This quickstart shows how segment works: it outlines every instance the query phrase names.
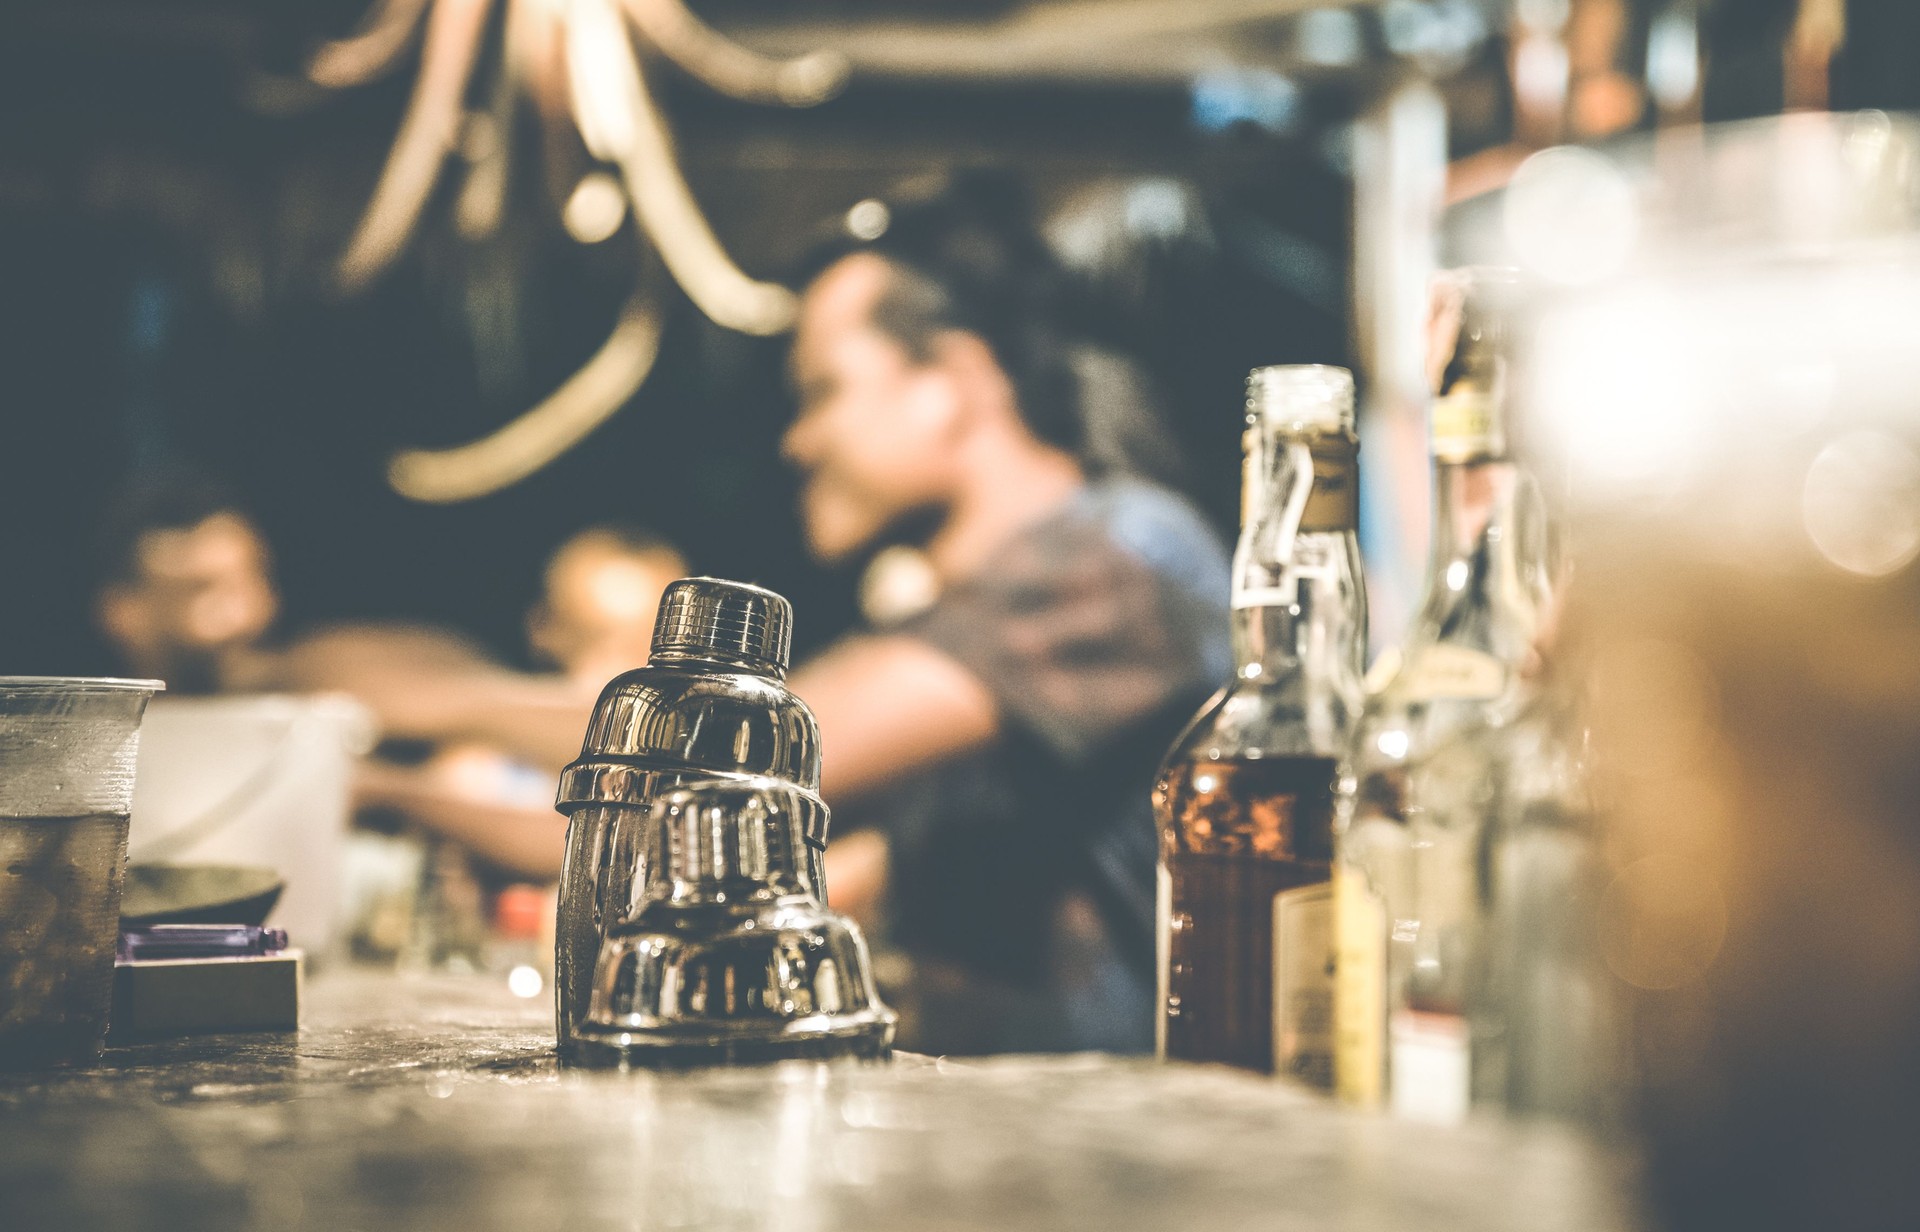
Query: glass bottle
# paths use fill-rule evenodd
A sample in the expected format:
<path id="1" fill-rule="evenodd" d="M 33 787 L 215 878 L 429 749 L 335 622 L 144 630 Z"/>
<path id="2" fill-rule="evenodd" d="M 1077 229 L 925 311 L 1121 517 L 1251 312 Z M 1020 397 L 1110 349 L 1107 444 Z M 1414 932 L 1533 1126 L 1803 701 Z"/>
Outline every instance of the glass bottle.
<path id="1" fill-rule="evenodd" d="M 1482 939 L 1490 894 L 1490 827 L 1498 806 L 1504 733 L 1524 702 L 1552 576 L 1536 488 L 1508 456 L 1502 307 L 1512 285 L 1497 272 L 1481 271 L 1452 283 L 1450 326 L 1431 419 L 1435 501 L 1431 550 L 1424 598 L 1402 646 L 1377 667 L 1341 782 L 1337 821 L 1339 867 L 1336 883 L 1338 1082 L 1342 1097 L 1367 1105 L 1387 1100 L 1402 1115 L 1443 1123 L 1462 1119 L 1476 1089 L 1499 1086 L 1499 1014 L 1473 1012 L 1492 1003 Z"/>
<path id="2" fill-rule="evenodd" d="M 1618 1029 L 1604 961 L 1599 952 L 1599 905 L 1605 881 L 1589 786 L 1588 738 L 1582 701 L 1566 674 L 1551 666 L 1528 685 L 1527 696 L 1500 738 L 1499 797 L 1487 856 L 1490 874 L 1486 910 L 1484 1006 L 1470 1006 L 1482 1024 L 1475 1036 L 1498 1042 L 1499 1053 L 1479 1059 L 1475 1100 L 1498 1100 L 1512 1113 L 1600 1122 L 1617 1111 L 1607 1101 L 1619 1072 Z"/>
<path id="3" fill-rule="evenodd" d="M 1356 532 L 1357 461 L 1351 373 L 1332 367 L 1294 366 L 1257 369 L 1249 379 L 1242 531 L 1233 566 L 1233 635 L 1238 665 L 1235 676 L 1202 710 L 1169 752 L 1154 792 L 1159 838 L 1159 1052 L 1166 1058 L 1225 1063 L 1332 1085 L 1331 827 L 1337 766 L 1361 702 L 1366 613 Z"/>

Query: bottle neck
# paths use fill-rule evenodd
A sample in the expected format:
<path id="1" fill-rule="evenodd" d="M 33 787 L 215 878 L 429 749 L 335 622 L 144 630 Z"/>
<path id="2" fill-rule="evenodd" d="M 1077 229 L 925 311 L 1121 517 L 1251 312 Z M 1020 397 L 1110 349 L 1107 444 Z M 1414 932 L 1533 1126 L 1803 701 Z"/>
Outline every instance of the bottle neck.
<path id="1" fill-rule="evenodd" d="M 1232 615 L 1232 635 L 1239 679 L 1250 681 L 1275 680 L 1299 672 L 1358 678 L 1363 667 L 1365 643 L 1365 612 L 1357 540 L 1351 532 L 1302 534 L 1295 543 L 1295 587 L 1291 603 L 1263 595 L 1260 602 L 1236 603 Z"/>
<path id="2" fill-rule="evenodd" d="M 1538 624 L 1545 584 L 1540 521 L 1532 507 L 1536 498 L 1524 472 L 1504 457 L 1487 457 L 1456 461 L 1437 460 L 1434 469 L 1434 501 L 1428 569 L 1420 632 L 1439 641 L 1471 632 L 1476 640 L 1530 640 Z"/>
<path id="3" fill-rule="evenodd" d="M 1240 679 L 1273 681 L 1295 673 L 1357 679 L 1364 660 L 1365 604 L 1357 539 L 1357 485 L 1356 446 L 1350 431 L 1275 432 L 1254 428 L 1248 434 L 1242 533 L 1235 554 L 1232 632 Z"/>

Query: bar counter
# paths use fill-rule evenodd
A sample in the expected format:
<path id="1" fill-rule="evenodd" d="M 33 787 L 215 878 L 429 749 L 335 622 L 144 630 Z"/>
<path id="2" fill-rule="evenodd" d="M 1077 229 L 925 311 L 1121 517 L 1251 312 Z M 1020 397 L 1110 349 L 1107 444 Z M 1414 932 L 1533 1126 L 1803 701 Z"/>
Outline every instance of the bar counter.
<path id="1" fill-rule="evenodd" d="M 549 1002 L 516 999 L 499 979 L 331 971 L 309 982 L 299 1034 L 206 1037 L 112 1049 L 95 1070 L 0 1076 L 0 1225 L 10 1229 L 450 1229 L 773 1229 L 803 1232 L 1067 1229 L 1417 1229 L 1421 1232 L 1620 1232 L 1633 1226 L 1623 1163 L 1564 1129 L 1490 1122 L 1444 1131 L 1354 1112 L 1290 1085 L 1223 1070 L 1094 1057 L 938 1061 L 905 1055 L 886 1067 L 805 1065 L 665 1075 L 561 1072 L 552 1056 Z"/>

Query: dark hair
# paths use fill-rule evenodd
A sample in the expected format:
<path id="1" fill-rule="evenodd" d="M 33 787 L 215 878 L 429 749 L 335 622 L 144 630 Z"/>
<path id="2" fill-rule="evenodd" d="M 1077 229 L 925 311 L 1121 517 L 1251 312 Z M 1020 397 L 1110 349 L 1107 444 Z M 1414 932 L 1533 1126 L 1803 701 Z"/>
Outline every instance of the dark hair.
<path id="1" fill-rule="evenodd" d="M 242 502 L 223 485 L 203 475 L 191 473 L 170 473 L 138 481 L 107 508 L 96 537 L 96 566 L 99 586 L 112 586 L 138 582 L 141 570 L 140 545 L 145 536 L 156 532 L 193 529 L 218 514 L 230 514 L 253 523 Z"/>
<path id="2" fill-rule="evenodd" d="M 930 359 L 939 334 L 957 329 L 980 338 L 1010 380 L 1022 418 L 1037 438 L 1081 457 L 1087 449 L 1074 364 L 1075 341 L 1066 322 L 1067 278 L 1036 226 L 1027 193 L 1014 181 L 998 174 L 974 173 L 950 181 L 938 195 L 859 203 L 833 235 L 815 248 L 799 270 L 803 286 L 845 257 L 867 252 L 888 261 L 895 276 L 874 309 L 873 320 L 917 361 Z"/>

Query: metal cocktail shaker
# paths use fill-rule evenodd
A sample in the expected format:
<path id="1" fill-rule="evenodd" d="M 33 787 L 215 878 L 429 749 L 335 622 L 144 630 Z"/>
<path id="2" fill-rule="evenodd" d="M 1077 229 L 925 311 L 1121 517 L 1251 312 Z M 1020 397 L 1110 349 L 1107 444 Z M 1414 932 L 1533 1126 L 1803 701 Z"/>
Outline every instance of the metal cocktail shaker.
<path id="1" fill-rule="evenodd" d="M 652 808 L 650 875 L 632 919 L 611 926 L 601 950 L 590 1012 L 578 1025 L 574 1063 L 627 1068 L 756 1063 L 792 1059 L 883 1059 L 889 1055 L 896 1016 L 877 997 L 868 950 L 857 927 L 824 907 L 807 875 L 808 823 L 815 811 L 811 795 L 782 781 L 731 777 L 694 782 L 662 793 Z"/>
<path id="2" fill-rule="evenodd" d="M 819 879 L 827 813 L 818 796 L 821 761 L 819 728 L 809 709 L 782 684 L 789 661 L 792 612 L 787 599 L 759 587 L 712 578 L 688 578 L 673 582 L 664 593 L 647 665 L 617 677 L 602 690 L 578 757 L 561 775 L 556 808 L 570 817 L 556 924 L 556 1028 L 561 1059 L 574 1059 L 578 1026 L 588 1014 L 595 966 L 605 932 L 630 914 L 651 872 L 651 801 L 688 780 L 766 775 L 803 789 L 807 850 L 803 863 L 812 892 L 825 898 Z"/>

